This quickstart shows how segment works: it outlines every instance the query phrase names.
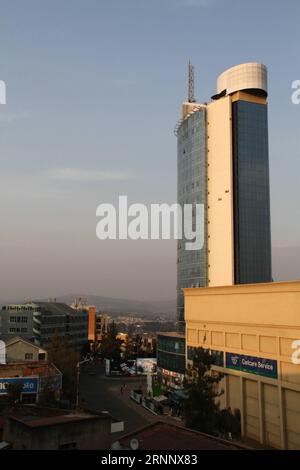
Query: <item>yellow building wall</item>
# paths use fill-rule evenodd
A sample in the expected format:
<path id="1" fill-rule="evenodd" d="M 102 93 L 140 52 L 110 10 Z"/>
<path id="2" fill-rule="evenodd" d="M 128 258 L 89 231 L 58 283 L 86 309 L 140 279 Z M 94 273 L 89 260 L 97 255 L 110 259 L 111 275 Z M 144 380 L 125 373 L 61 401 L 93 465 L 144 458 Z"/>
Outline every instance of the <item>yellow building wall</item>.
<path id="1" fill-rule="evenodd" d="M 231 97 L 228 96 L 212 102 L 207 105 L 207 173 L 208 206 L 207 210 L 208 224 L 207 229 L 208 241 L 208 272 L 209 286 L 228 285 L 233 284 L 234 280 L 233 201 L 232 162 L 232 131 L 231 108 Z"/>
<path id="2" fill-rule="evenodd" d="M 292 363 L 291 356 L 295 350 L 292 346 L 293 340 L 300 340 L 300 281 L 289 282 L 204 288 L 184 289 L 186 329 L 187 337 L 186 346 L 209 348 L 224 352 L 224 366 L 226 352 L 267 358 L 277 361 L 278 379 L 274 379 L 240 371 L 214 366 L 215 369 L 226 373 L 222 387 L 225 391 L 221 406 L 241 409 L 242 432 L 245 437 L 256 440 L 267 447 L 290 449 L 300 449 L 300 365 Z"/>

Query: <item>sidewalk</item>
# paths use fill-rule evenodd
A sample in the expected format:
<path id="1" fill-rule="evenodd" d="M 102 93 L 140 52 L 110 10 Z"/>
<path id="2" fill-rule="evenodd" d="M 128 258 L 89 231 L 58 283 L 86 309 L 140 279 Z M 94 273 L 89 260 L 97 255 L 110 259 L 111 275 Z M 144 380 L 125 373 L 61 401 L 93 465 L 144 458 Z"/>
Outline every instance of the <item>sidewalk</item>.
<path id="1" fill-rule="evenodd" d="M 162 421 L 171 424 L 175 424 L 179 426 L 184 426 L 184 423 L 172 417 L 164 415 L 157 415 L 140 405 L 130 398 L 130 391 L 136 389 L 137 387 L 131 384 L 127 383 L 125 389 L 123 389 L 123 393 L 121 393 L 120 384 L 109 388 L 109 391 L 114 394 L 117 398 L 129 407 L 139 414 L 146 420 L 150 423 L 153 423 L 158 421 Z M 145 397 L 147 393 L 146 387 L 143 383 L 142 387 L 142 392 Z"/>

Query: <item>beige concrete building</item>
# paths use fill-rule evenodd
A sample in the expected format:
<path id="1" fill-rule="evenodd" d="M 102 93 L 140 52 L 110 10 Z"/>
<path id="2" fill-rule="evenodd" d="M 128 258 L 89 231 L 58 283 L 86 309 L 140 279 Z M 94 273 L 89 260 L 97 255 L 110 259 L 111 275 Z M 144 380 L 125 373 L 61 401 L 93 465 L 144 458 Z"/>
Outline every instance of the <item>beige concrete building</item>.
<path id="1" fill-rule="evenodd" d="M 15 362 L 14 363 L 27 361 L 31 362 L 40 361 L 46 361 L 48 356 L 47 351 L 34 344 L 31 342 L 19 337 L 14 337 L 6 342 L 6 362 L 9 363 Z"/>
<path id="2" fill-rule="evenodd" d="M 191 360 L 196 348 L 203 347 L 211 350 L 217 359 L 213 368 L 226 374 L 222 382 L 224 393 L 221 399 L 221 406 L 241 410 L 242 433 L 245 437 L 256 440 L 265 446 L 286 449 L 300 449 L 300 343 L 294 343 L 300 339 L 300 281 L 184 289 L 186 330 L 186 361 Z"/>

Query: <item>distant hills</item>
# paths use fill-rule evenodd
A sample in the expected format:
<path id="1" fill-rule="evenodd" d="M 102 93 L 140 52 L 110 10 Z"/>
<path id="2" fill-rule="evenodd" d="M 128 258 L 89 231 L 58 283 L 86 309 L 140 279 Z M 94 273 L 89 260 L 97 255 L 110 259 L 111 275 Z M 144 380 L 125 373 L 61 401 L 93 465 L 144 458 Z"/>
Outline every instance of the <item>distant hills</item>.
<path id="1" fill-rule="evenodd" d="M 175 318 L 176 312 L 176 301 L 141 301 L 118 298 L 114 298 L 102 296 L 75 293 L 56 297 L 56 302 L 62 302 L 68 304 L 73 303 L 75 299 L 86 299 L 88 304 L 95 305 L 96 309 L 110 313 L 131 313 L 151 316 L 155 317 L 159 315 L 168 318 Z M 47 298 L 42 300 L 48 300 Z"/>
<path id="2" fill-rule="evenodd" d="M 141 301 L 95 295 L 81 294 L 75 293 L 56 297 L 56 301 L 71 304 L 77 298 L 85 298 L 89 304 L 95 305 L 97 310 L 106 311 L 113 314 L 124 313 L 131 313 L 138 314 L 152 318 L 159 316 L 163 316 L 164 318 L 173 320 L 176 316 L 176 300 L 162 301 Z M 296 247 L 277 247 L 273 248 L 273 273 L 274 281 L 283 281 L 300 279 L 300 246 Z M 2 301 L 0 304 L 3 305 L 10 303 L 23 303 L 26 299 L 16 299 L 13 301 Z M 46 301 L 49 299 L 33 299 L 36 300 Z"/>

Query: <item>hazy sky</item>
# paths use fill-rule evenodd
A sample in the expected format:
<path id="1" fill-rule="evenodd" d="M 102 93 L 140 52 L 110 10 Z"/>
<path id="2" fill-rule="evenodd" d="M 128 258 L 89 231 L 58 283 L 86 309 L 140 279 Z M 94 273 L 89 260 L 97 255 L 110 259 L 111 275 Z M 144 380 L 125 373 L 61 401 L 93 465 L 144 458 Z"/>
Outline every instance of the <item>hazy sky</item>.
<path id="1" fill-rule="evenodd" d="M 298 262 L 300 275 L 300 212 L 299 208 L 300 162 L 299 127 L 300 107 L 291 103 L 291 82 L 300 78 L 300 5 L 298 0 L 134 0 L 0 0 L 0 78 L 7 84 L 7 105 L 0 105 L 0 265 L 1 269 L 0 300 L 44 297 L 76 292 L 140 299 L 169 299 L 175 297 L 176 279 L 175 241 L 98 241 L 95 235 L 97 205 L 102 202 L 115 202 L 119 194 L 127 194 L 130 202 L 176 202 L 176 140 L 172 132 L 180 113 L 181 102 L 186 98 L 186 63 L 191 59 L 196 68 L 196 98 L 204 102 L 214 93 L 218 74 L 230 66 L 247 61 L 261 61 L 269 67 L 269 125 L 273 246 L 294 249 L 298 257 L 288 257 L 295 266 Z M 284 274 L 289 277 L 289 266 L 284 266 Z"/>

